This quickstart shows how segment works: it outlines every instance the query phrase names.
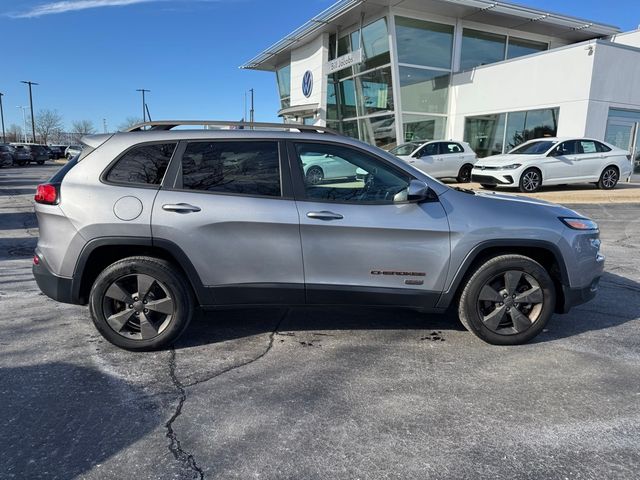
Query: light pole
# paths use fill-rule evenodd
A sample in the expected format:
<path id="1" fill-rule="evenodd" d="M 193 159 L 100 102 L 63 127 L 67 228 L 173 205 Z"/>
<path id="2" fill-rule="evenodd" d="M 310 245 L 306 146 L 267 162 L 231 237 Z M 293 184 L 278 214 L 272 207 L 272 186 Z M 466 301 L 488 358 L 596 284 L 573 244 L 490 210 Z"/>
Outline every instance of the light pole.
<path id="1" fill-rule="evenodd" d="M 146 122 L 146 108 L 145 93 L 150 93 L 150 90 L 144 89 L 139 89 L 135 90 L 142 93 L 142 104 L 143 118 L 143 122 Z"/>
<path id="2" fill-rule="evenodd" d="M 21 83 L 27 84 L 29 87 L 29 95 L 30 105 L 31 117 L 32 131 L 33 143 L 36 143 L 35 124 L 33 105 L 32 94 L 32 85 L 38 85 L 40 84 L 30 81 L 21 81 Z"/>
<path id="3" fill-rule="evenodd" d="M 250 117 L 251 129 L 253 129 L 254 117 L 254 90 L 252 87 L 250 90 L 251 95 L 250 98 Z"/>
<path id="4" fill-rule="evenodd" d="M 1 91 L 0 94 L 0 116 L 2 127 L 2 143 L 6 143 L 5 127 L 4 122 L 3 109 L 2 98 L 4 95 Z"/>
<path id="5" fill-rule="evenodd" d="M 22 110 L 23 122 L 23 139 L 24 143 L 27 143 L 26 130 L 27 129 L 26 118 L 25 109 L 28 107 L 24 106 L 18 106 L 15 108 L 18 108 Z"/>

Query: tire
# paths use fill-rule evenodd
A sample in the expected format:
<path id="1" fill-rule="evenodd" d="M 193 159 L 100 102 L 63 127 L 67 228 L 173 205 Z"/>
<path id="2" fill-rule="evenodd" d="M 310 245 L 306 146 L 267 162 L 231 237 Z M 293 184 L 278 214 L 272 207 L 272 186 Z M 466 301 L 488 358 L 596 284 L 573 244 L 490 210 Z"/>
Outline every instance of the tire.
<path id="1" fill-rule="evenodd" d="M 617 184 L 619 180 L 619 172 L 616 166 L 607 166 L 603 171 L 596 185 L 599 189 L 606 190 L 610 190 L 614 188 Z"/>
<path id="2" fill-rule="evenodd" d="M 514 254 L 508 254 L 489 259 L 475 270 L 465 285 L 460 298 L 459 309 L 459 317 L 465 328 L 485 342 L 496 345 L 518 345 L 528 342 L 541 332 L 555 311 L 556 292 L 554 284 L 548 272 L 537 262 L 528 257 Z"/>
<path id="3" fill-rule="evenodd" d="M 306 177 L 306 183 L 312 185 L 317 185 L 324 180 L 324 173 L 321 167 L 316 166 L 312 166 L 307 170 Z"/>
<path id="4" fill-rule="evenodd" d="M 521 192 L 526 193 L 533 193 L 539 191 L 542 185 L 542 175 L 540 171 L 536 168 L 531 168 L 526 170 L 521 174 L 519 182 L 519 188 Z"/>
<path id="5" fill-rule="evenodd" d="M 152 257 L 136 256 L 120 260 L 109 266 L 98 275 L 91 289 L 89 300 L 90 314 L 96 327 L 106 340 L 121 348 L 132 351 L 147 351 L 161 349 L 170 345 L 185 331 L 193 315 L 194 301 L 190 285 L 183 275 L 167 261 Z M 143 296 L 137 295 L 140 289 L 147 291 Z"/>
<path id="6" fill-rule="evenodd" d="M 460 169 L 458 175 L 456 179 L 458 183 L 470 183 L 471 181 L 471 174 L 473 167 L 473 165 L 469 164 L 464 164 Z"/>
<path id="7" fill-rule="evenodd" d="M 494 190 L 496 187 L 496 185 L 490 184 L 481 184 L 481 186 L 483 189 Z"/>

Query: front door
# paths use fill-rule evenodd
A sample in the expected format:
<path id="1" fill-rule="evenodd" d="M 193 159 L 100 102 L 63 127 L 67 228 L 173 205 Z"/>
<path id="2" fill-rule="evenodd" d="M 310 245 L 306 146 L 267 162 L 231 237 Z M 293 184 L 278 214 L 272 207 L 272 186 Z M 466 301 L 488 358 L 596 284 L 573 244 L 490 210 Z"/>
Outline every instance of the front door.
<path id="1" fill-rule="evenodd" d="M 440 177 L 442 165 L 440 159 L 439 143 L 433 142 L 424 146 L 414 154 L 408 163 L 435 178 Z"/>
<path id="2" fill-rule="evenodd" d="M 543 183 L 560 183 L 563 181 L 572 181 L 580 178 L 580 169 L 578 161 L 578 142 L 575 140 L 571 140 L 560 143 L 556 148 L 555 147 L 546 158 L 543 164 L 544 168 L 543 175 Z"/>
<path id="3" fill-rule="evenodd" d="M 444 209 L 437 200 L 420 203 L 407 203 L 406 198 L 409 175 L 391 164 L 363 150 L 329 143 L 300 141 L 290 143 L 290 153 L 299 214 L 306 288 L 308 303 L 406 304 L 427 307 L 434 306 L 443 288 L 449 261 L 449 227 Z M 353 166 L 358 172 L 357 179 L 329 180 L 314 184 L 304 181 L 301 164 L 304 157 L 327 155 Z"/>
<path id="4" fill-rule="evenodd" d="M 291 195 L 286 192 L 280 158 L 281 145 L 275 140 L 196 140 L 182 143 L 169 168 L 173 173 L 171 185 L 163 185 L 154 202 L 152 218 L 152 233 L 154 242 L 168 241 L 178 246 L 193 264 L 203 285 L 207 288 L 214 304 L 261 303 L 304 303 L 304 284 L 298 216 L 296 205 Z"/>

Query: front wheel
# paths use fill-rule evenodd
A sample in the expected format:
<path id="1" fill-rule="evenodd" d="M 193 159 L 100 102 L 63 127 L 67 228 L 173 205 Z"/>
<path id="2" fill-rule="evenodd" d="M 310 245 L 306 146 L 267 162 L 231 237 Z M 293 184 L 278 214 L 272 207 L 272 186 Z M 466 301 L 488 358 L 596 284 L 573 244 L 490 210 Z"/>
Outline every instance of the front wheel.
<path id="1" fill-rule="evenodd" d="M 520 177 L 519 186 L 520 191 L 524 193 L 533 193 L 539 191 L 542 184 L 542 174 L 537 168 L 531 168 L 524 171 Z"/>
<path id="2" fill-rule="evenodd" d="M 459 303 L 459 317 L 464 326 L 475 335 L 486 342 L 497 345 L 516 345 L 526 343 L 539 334 L 548 322 L 554 311 L 556 295 L 553 281 L 547 271 L 537 262 L 526 256 L 511 254 L 492 258 L 480 266 L 472 275 L 464 287 Z"/>
<path id="3" fill-rule="evenodd" d="M 457 177 L 457 181 L 460 183 L 467 183 L 471 182 L 471 175 L 473 167 L 473 166 L 469 164 L 464 164 L 460 169 Z"/>
<path id="4" fill-rule="evenodd" d="M 321 167 L 315 166 L 311 166 L 308 170 L 306 174 L 306 182 L 311 185 L 318 185 L 323 181 L 324 177 L 324 173 Z"/>
<path id="5" fill-rule="evenodd" d="M 608 190 L 613 189 L 617 184 L 619 180 L 619 174 L 617 168 L 612 166 L 609 166 L 603 171 L 597 184 L 598 189 Z"/>
<path id="6" fill-rule="evenodd" d="M 99 274 L 92 287 L 89 299 L 90 314 L 97 329 L 110 343 L 127 350 L 138 351 L 157 350 L 172 344 L 186 329 L 192 317 L 194 308 L 191 289 L 183 275 L 171 264 L 167 261 L 152 257 L 139 256 L 126 258 L 112 264 Z"/>

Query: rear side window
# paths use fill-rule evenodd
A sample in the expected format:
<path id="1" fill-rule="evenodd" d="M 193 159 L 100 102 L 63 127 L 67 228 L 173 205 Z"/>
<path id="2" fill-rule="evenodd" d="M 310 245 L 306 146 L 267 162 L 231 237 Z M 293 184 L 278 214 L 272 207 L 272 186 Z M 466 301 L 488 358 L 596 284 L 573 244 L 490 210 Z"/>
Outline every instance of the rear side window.
<path id="1" fill-rule="evenodd" d="M 596 142 L 592 141 L 583 140 L 579 142 L 580 146 L 581 153 L 587 154 L 592 153 L 596 153 L 597 151 Z"/>
<path id="2" fill-rule="evenodd" d="M 598 152 L 602 153 L 611 151 L 612 149 L 606 145 L 599 142 L 595 142 L 596 146 Z"/>
<path id="3" fill-rule="evenodd" d="M 215 142 L 193 142 L 188 144 L 182 159 L 182 183 L 184 189 L 219 193 L 277 197 L 281 196 L 281 187 L 278 143 L 274 142 L 260 141 L 255 142 L 223 141 Z"/>
<path id="4" fill-rule="evenodd" d="M 121 183 L 145 185 L 159 185 L 163 178 L 170 160 L 176 147 L 176 143 L 170 143 L 154 144 L 137 146 L 125 153 L 111 169 L 108 174 L 106 180 L 115 183 Z"/>
<path id="5" fill-rule="evenodd" d="M 440 144 L 441 146 L 441 153 L 444 154 L 450 154 L 461 153 L 464 151 L 461 145 L 457 143 L 446 143 L 444 142 Z"/>

